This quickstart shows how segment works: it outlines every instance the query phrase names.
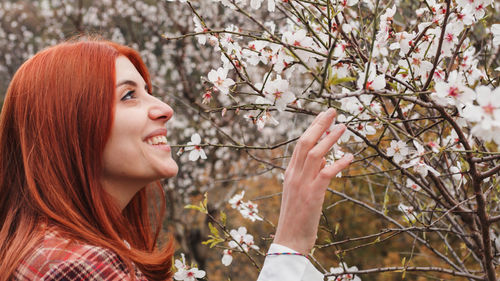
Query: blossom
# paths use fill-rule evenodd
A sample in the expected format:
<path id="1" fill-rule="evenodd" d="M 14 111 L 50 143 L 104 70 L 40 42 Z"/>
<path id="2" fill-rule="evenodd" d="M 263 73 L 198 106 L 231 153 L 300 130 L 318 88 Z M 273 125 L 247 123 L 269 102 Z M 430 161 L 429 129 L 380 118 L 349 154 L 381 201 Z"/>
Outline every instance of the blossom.
<path id="1" fill-rule="evenodd" d="M 476 99 L 477 105 L 471 104 L 467 104 L 462 113 L 465 119 L 471 122 L 476 122 L 471 131 L 471 134 L 487 141 L 494 140 L 498 145 L 500 142 L 500 88 L 493 90 L 486 86 L 480 86 L 476 88 Z"/>
<path id="2" fill-rule="evenodd" d="M 210 82 L 212 82 L 219 91 L 224 94 L 228 94 L 229 92 L 229 87 L 235 84 L 235 83 L 231 78 L 227 78 L 227 74 L 228 70 L 224 68 L 220 67 L 216 70 L 212 69 L 208 74 L 208 78 Z"/>
<path id="3" fill-rule="evenodd" d="M 229 201 L 228 201 L 233 209 L 237 209 L 243 217 L 249 219 L 253 222 L 257 220 L 261 221 L 263 220 L 258 214 L 258 205 L 250 201 L 246 202 L 242 200 L 244 196 L 244 191 L 243 191 L 239 194 L 234 195 Z"/>
<path id="4" fill-rule="evenodd" d="M 460 183 L 462 183 L 463 180 L 465 180 L 465 178 L 462 172 L 462 168 L 460 162 L 459 163 L 458 161 L 456 166 L 451 166 L 449 170 L 452 174 L 452 178 L 456 181 Z"/>
<path id="5" fill-rule="evenodd" d="M 414 78 L 423 77 L 423 78 L 427 78 L 429 73 L 433 66 L 434 65 L 430 62 L 426 60 L 420 55 L 416 54 L 412 54 L 407 60 L 399 60 L 398 64 L 404 68 L 406 69 L 410 69 L 412 74 Z"/>
<path id="6" fill-rule="evenodd" d="M 409 154 L 409 149 L 405 142 L 393 140 L 392 142 L 391 140 L 390 146 L 387 150 L 387 154 L 388 156 L 392 156 L 395 163 L 400 163 L 405 157 L 405 156 Z"/>
<path id="7" fill-rule="evenodd" d="M 437 170 L 430 166 L 431 165 L 426 164 L 423 157 L 425 153 L 425 150 L 423 146 L 416 141 L 414 139 L 413 143 L 417 151 L 412 155 L 413 159 L 407 163 L 400 166 L 405 169 L 406 169 L 411 167 L 423 177 L 427 176 L 429 171 L 433 173 L 434 175 L 439 176 L 440 174 Z"/>
<path id="8" fill-rule="evenodd" d="M 175 280 L 190 281 L 195 281 L 196 279 L 205 277 L 206 274 L 205 271 L 199 269 L 195 267 L 191 267 L 191 269 L 185 262 L 185 258 L 184 254 L 181 254 L 181 260 L 177 259 L 176 259 L 174 264 L 177 269 L 177 271 L 173 276 Z"/>
<path id="9" fill-rule="evenodd" d="M 414 209 L 412 206 L 408 206 L 402 203 L 401 202 L 398 206 L 398 210 L 402 212 L 404 216 L 405 220 L 406 220 L 409 222 L 414 223 L 416 220 L 417 219 L 415 210 Z"/>
<path id="10" fill-rule="evenodd" d="M 263 90 L 264 97 L 259 97 L 255 100 L 257 104 L 274 104 L 277 110 L 281 112 L 285 110 L 287 105 L 295 100 L 295 96 L 289 89 L 289 81 L 285 80 L 278 76 L 274 81 L 267 82 Z M 259 85 L 255 85 L 259 88 L 263 86 L 259 82 Z"/>
<path id="11" fill-rule="evenodd" d="M 380 19 L 380 23 L 379 30 L 377 34 L 373 51 L 373 56 L 376 56 L 380 54 L 384 56 L 388 56 L 388 52 L 386 47 L 390 34 L 392 20 L 396 10 L 395 6 L 391 7 L 393 8 L 388 8 L 385 13 L 381 15 Z"/>
<path id="12" fill-rule="evenodd" d="M 307 36 L 307 32 L 305 29 L 301 29 L 295 32 L 288 31 L 283 34 L 283 39 L 286 43 L 291 45 L 296 46 L 307 48 L 308 47 L 312 47 L 314 42 L 312 38 Z"/>
<path id="13" fill-rule="evenodd" d="M 462 12 L 457 12 L 457 20 L 464 24 L 465 25 L 470 25 L 474 23 L 475 21 L 475 19 L 473 15 L 469 13 L 465 13 L 464 9 Z"/>
<path id="14" fill-rule="evenodd" d="M 223 256 L 221 261 L 223 265 L 228 266 L 231 264 L 233 259 L 232 254 L 232 250 L 229 249 L 225 249 L 223 252 Z"/>
<path id="15" fill-rule="evenodd" d="M 247 230 L 245 227 L 241 226 L 236 230 L 234 229 L 230 231 L 230 235 L 233 240 L 231 240 L 228 244 L 230 248 L 238 248 L 246 252 L 251 248 L 257 250 L 260 248 L 258 246 L 254 244 L 253 236 L 249 234 L 247 234 Z"/>
<path id="16" fill-rule="evenodd" d="M 333 55 L 339 59 L 344 58 L 346 55 L 345 51 L 349 45 L 344 41 L 343 40 L 339 40 L 339 41 L 335 47 L 333 53 Z M 341 67 L 342 65 L 342 63 L 338 63 L 340 64 Z M 332 65 L 334 65 L 333 62 Z"/>
<path id="17" fill-rule="evenodd" d="M 305 48 L 314 49 L 315 44 L 313 38 L 307 35 L 306 29 L 300 29 L 294 32 L 290 31 L 284 32 L 282 36 L 282 40 L 287 44 L 298 47 Z M 295 49 L 295 53 L 302 61 L 311 63 L 313 62 L 308 60 L 317 56 L 314 53 L 300 49 Z"/>
<path id="18" fill-rule="evenodd" d="M 414 191 L 420 191 L 421 189 L 421 187 L 412 180 L 413 179 L 408 178 L 406 184 L 406 186 Z"/>
<path id="19" fill-rule="evenodd" d="M 273 56 L 274 68 L 277 74 L 278 73 L 282 73 L 294 60 L 294 58 L 290 56 L 281 48 L 280 48 L 276 56 Z"/>
<path id="20" fill-rule="evenodd" d="M 485 78 L 486 74 L 483 70 L 478 68 L 479 62 L 477 58 L 476 51 L 474 47 L 470 46 L 463 52 L 462 58 L 462 62 L 461 60 L 460 66 L 464 72 L 465 75 L 467 75 L 467 80 L 469 84 L 473 84 L 481 78 Z M 469 44 L 468 39 L 464 40 L 464 44 Z"/>
<path id="21" fill-rule="evenodd" d="M 267 61 L 266 57 L 264 55 L 264 48 L 268 46 L 268 42 L 267 41 L 259 40 L 253 40 L 255 41 L 250 41 L 248 44 L 248 48 L 243 49 L 242 51 L 242 55 L 248 63 L 255 66 L 256 65 L 261 61 L 265 64 Z"/>
<path id="22" fill-rule="evenodd" d="M 202 105 L 203 104 L 209 104 L 212 97 L 212 92 L 209 90 L 207 90 L 203 95 Z"/>
<path id="23" fill-rule="evenodd" d="M 348 274 L 343 274 L 335 276 L 330 277 L 326 277 L 329 278 L 326 280 L 331 281 L 361 281 L 361 278 L 353 274 L 347 273 Z M 358 271 L 358 269 L 356 266 L 348 267 L 346 263 L 341 262 L 338 267 L 331 267 L 330 269 L 330 273 L 335 274 L 344 273 L 342 272 L 349 271 Z"/>
<path id="24" fill-rule="evenodd" d="M 265 0 L 250 0 L 250 5 L 252 9 L 259 9 L 261 5 L 261 3 Z M 274 12 L 275 10 L 276 0 L 268 0 L 268 4 L 267 8 L 269 12 Z"/>
<path id="25" fill-rule="evenodd" d="M 397 33 L 395 35 L 396 42 L 391 44 L 389 47 L 390 50 L 400 49 L 400 56 L 406 56 L 410 49 L 413 44 L 413 38 L 415 38 L 415 33 L 408 33 L 405 31 Z"/>
<path id="26" fill-rule="evenodd" d="M 427 176 L 429 171 L 431 171 L 434 175 L 439 176 L 440 174 L 438 171 L 429 165 L 425 163 L 424 159 L 419 157 L 414 159 L 408 163 L 401 166 L 401 167 L 405 169 L 411 167 L 413 167 L 414 171 L 418 172 L 422 177 L 426 177 Z"/>
<path id="27" fill-rule="evenodd" d="M 247 201 L 239 210 L 242 216 L 245 218 L 249 219 L 253 222 L 257 220 L 261 221 L 263 220 L 258 214 L 257 204 L 254 203 L 250 201 Z"/>
<path id="28" fill-rule="evenodd" d="M 194 31 L 197 33 L 201 33 L 206 31 L 206 28 L 203 27 L 201 22 L 197 16 L 193 16 L 193 21 L 195 26 Z M 202 45 L 205 45 L 207 37 L 207 35 L 206 35 L 201 34 L 196 36 L 198 40 L 198 43 Z"/>
<path id="29" fill-rule="evenodd" d="M 204 151 L 200 145 L 201 141 L 201 136 L 197 133 L 196 133 L 191 136 L 191 141 L 187 143 L 187 145 L 184 149 L 187 151 L 191 151 L 189 154 L 189 160 L 194 161 L 198 160 L 199 158 L 203 159 L 207 159 L 207 157 Z"/>
<path id="30" fill-rule="evenodd" d="M 340 1 L 339 1 L 341 5 L 339 8 L 341 9 L 339 10 L 343 10 L 345 7 L 349 7 L 354 5 L 358 3 L 360 1 L 358 0 L 342 0 Z"/>
<path id="31" fill-rule="evenodd" d="M 349 74 L 350 65 L 339 62 L 339 63 L 332 65 L 332 73 L 334 73 L 334 77 L 339 78 L 343 78 L 348 77 L 350 73 Z"/>
<path id="32" fill-rule="evenodd" d="M 463 23 L 459 21 L 454 21 L 456 22 L 450 22 L 446 27 L 442 45 L 442 49 L 443 55 L 447 56 L 451 56 L 452 52 L 452 50 L 456 44 L 458 44 L 459 40 L 459 36 L 463 30 L 465 28 L 464 27 Z M 436 31 L 437 32 L 441 33 L 441 31 L 439 27 Z M 435 44 L 437 44 L 437 40 L 433 42 L 435 42 Z"/>
<path id="33" fill-rule="evenodd" d="M 357 85 L 358 89 L 376 90 L 380 90 L 386 87 L 385 75 L 383 74 L 377 75 L 375 70 L 374 69 L 375 66 L 372 64 L 369 71 L 368 76 L 365 83 L 366 72 L 361 72 L 357 81 Z"/>
<path id="34" fill-rule="evenodd" d="M 364 136 L 374 135 L 376 132 L 376 130 L 374 126 L 373 126 L 368 122 L 359 122 L 358 124 L 354 126 L 354 129 L 360 134 Z M 361 138 L 357 137 L 359 136 L 354 135 L 356 140 L 361 142 Z"/>
<path id="35" fill-rule="evenodd" d="M 392 21 L 396 11 L 396 7 L 394 4 L 392 8 L 390 8 L 386 9 L 385 13 L 380 16 L 380 21 L 381 21 L 380 25 L 385 27 L 385 25 L 386 25 Z"/>
<path id="36" fill-rule="evenodd" d="M 493 35 L 493 42 L 492 42 L 494 46 L 499 46 L 500 44 L 500 24 L 493 24 L 491 27 L 491 32 Z"/>
<path id="37" fill-rule="evenodd" d="M 441 105 L 458 105 L 470 103 L 474 100 L 474 91 L 465 85 L 463 77 L 455 70 L 450 73 L 448 82 L 437 82 L 435 86 L 435 93 L 432 93 L 431 96 L 435 101 Z"/>
<path id="38" fill-rule="evenodd" d="M 266 110 L 264 113 L 260 114 L 256 121 L 257 128 L 260 132 L 263 129 L 266 124 L 266 123 L 270 123 L 275 126 L 279 124 L 279 122 L 272 116 L 270 112 Z"/>
<path id="39" fill-rule="evenodd" d="M 482 19 L 484 17 L 485 13 L 486 10 L 489 5 L 488 0 L 457 0 L 457 4 L 463 8 L 463 13 L 472 15 L 478 20 Z"/>
<path id="40" fill-rule="evenodd" d="M 326 165 L 333 165 L 335 161 L 341 159 L 345 154 L 342 150 L 342 149 L 337 143 L 333 145 L 330 152 L 327 156 L 326 159 Z M 339 178 L 342 177 L 342 172 L 340 172 L 335 176 Z"/>
<path id="41" fill-rule="evenodd" d="M 246 191 L 243 191 L 239 194 L 234 195 L 231 199 L 229 199 L 228 203 L 230 204 L 233 209 L 235 209 L 239 208 L 240 205 L 244 203 L 243 202 L 242 200 L 244 196 L 245 192 Z"/>

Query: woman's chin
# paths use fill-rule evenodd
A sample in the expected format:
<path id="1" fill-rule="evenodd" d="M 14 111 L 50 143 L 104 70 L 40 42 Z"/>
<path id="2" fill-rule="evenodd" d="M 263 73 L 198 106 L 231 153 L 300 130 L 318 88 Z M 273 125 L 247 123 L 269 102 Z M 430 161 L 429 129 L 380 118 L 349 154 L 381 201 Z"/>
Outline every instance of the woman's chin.
<path id="1" fill-rule="evenodd" d="M 159 170 L 159 179 L 171 178 L 176 176 L 178 172 L 178 166 L 176 162 L 172 159 L 170 158 Z"/>

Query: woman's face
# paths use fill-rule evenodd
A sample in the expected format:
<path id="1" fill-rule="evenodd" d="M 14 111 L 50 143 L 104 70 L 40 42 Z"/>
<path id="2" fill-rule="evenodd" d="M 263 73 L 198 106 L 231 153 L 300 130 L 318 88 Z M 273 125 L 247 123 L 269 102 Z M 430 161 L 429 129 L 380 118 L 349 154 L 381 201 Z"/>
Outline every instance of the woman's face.
<path id="1" fill-rule="evenodd" d="M 158 179 L 172 177 L 177 174 L 178 167 L 171 155 L 171 148 L 167 143 L 167 131 L 165 127 L 166 122 L 173 116 L 173 110 L 168 105 L 148 93 L 145 81 L 129 59 L 124 56 L 119 56 L 115 61 L 116 73 L 115 106 L 114 119 L 111 131 L 110 137 L 105 146 L 103 158 L 104 167 L 102 182 L 104 187 L 110 194 L 118 199 L 121 205 L 125 206 L 135 194 L 139 190 L 149 183 Z"/>

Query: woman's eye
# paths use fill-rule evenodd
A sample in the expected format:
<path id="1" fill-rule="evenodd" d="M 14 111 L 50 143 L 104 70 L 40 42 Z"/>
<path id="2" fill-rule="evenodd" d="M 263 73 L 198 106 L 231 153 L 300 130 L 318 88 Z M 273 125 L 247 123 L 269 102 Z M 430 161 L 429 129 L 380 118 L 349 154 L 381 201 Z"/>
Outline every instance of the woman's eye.
<path id="1" fill-rule="evenodd" d="M 122 101 L 129 100 L 135 98 L 135 91 L 131 91 L 133 90 L 129 91 L 121 98 Z"/>

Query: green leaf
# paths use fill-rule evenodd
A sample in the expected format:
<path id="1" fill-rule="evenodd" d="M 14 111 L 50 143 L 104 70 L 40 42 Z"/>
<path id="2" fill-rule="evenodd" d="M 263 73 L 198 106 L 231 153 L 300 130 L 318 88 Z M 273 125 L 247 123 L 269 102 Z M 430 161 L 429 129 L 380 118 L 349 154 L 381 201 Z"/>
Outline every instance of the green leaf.
<path id="1" fill-rule="evenodd" d="M 220 237 L 218 229 L 212 225 L 213 224 L 209 222 L 208 224 L 210 231 L 214 237 L 218 237 L 216 238 Z"/>
<path id="2" fill-rule="evenodd" d="M 213 237 L 212 235 L 209 235 L 210 239 L 207 240 L 202 242 L 203 245 L 209 245 L 210 248 L 212 248 L 218 244 L 224 242 L 225 240 L 221 238 L 217 237 Z"/>
<path id="3" fill-rule="evenodd" d="M 332 79 L 331 84 L 332 86 L 337 85 L 343 83 L 354 81 L 356 81 L 356 78 L 354 77 L 348 77 L 340 78 L 336 78 L 336 75 L 333 80 Z"/>
<path id="4" fill-rule="evenodd" d="M 207 195 L 205 192 L 204 196 L 205 198 L 202 203 L 201 201 L 198 206 L 190 204 L 189 204 L 183 207 L 186 209 L 193 209 L 205 214 L 208 214 L 207 205 Z"/>
<path id="5" fill-rule="evenodd" d="M 227 218 L 226 214 L 221 210 L 220 212 L 221 222 L 223 226 L 226 226 Z"/>
<path id="6" fill-rule="evenodd" d="M 397 84 L 393 82 L 389 81 L 386 81 L 386 83 L 390 85 L 393 90 L 397 90 Z"/>
<path id="7" fill-rule="evenodd" d="M 203 206 L 206 208 L 208 201 L 208 195 L 205 191 L 204 195 Z"/>
<path id="8" fill-rule="evenodd" d="M 198 211 L 203 212 L 203 208 L 199 206 L 189 204 L 189 205 L 184 206 L 185 209 L 193 209 Z"/>

